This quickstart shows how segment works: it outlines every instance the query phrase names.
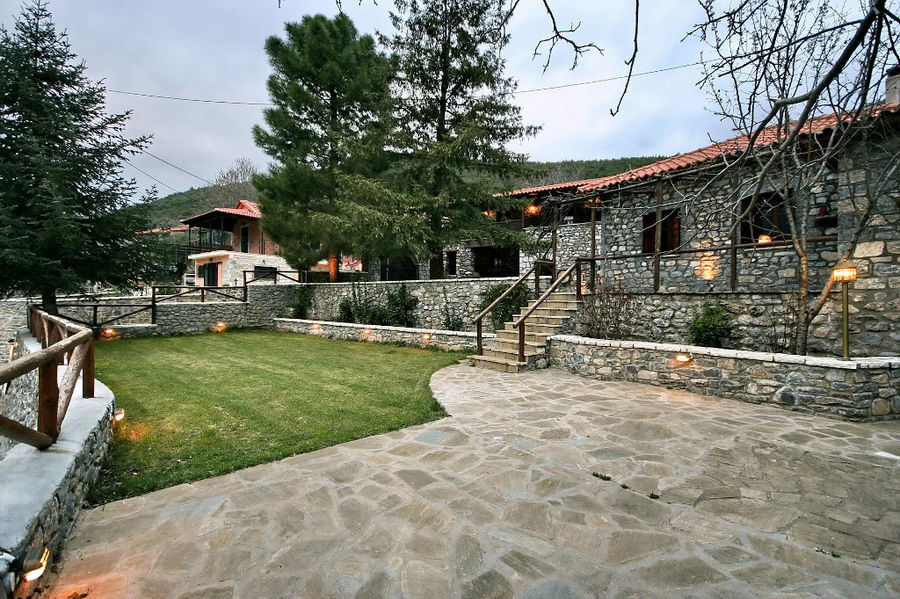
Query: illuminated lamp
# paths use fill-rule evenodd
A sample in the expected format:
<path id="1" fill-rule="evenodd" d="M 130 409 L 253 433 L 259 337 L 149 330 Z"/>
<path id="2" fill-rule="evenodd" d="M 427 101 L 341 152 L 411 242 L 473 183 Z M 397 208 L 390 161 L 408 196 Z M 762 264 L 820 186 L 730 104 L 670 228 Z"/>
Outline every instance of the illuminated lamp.
<path id="1" fill-rule="evenodd" d="M 757 243 L 760 244 L 769 244 L 773 241 L 771 236 L 766 234 L 761 234 L 763 235 L 759 235 Z"/>
<path id="2" fill-rule="evenodd" d="M 125 412 L 124 408 L 117 408 L 114 413 L 114 420 L 117 422 L 124 420 L 125 416 Z"/>
<path id="3" fill-rule="evenodd" d="M 541 209 L 539 206 L 535 205 L 531 204 L 533 205 L 530 205 L 525 209 L 526 213 L 530 215 L 534 215 L 540 213 Z"/>
<path id="4" fill-rule="evenodd" d="M 41 548 L 34 547 L 29 549 L 23 561 L 24 580 L 30 582 L 36 580 L 42 576 L 47 566 L 50 555 L 49 549 L 45 547 Z"/>
<path id="5" fill-rule="evenodd" d="M 858 270 L 852 266 L 837 267 L 833 271 L 833 277 L 835 282 L 851 282 L 856 280 L 858 275 Z"/>
<path id="6" fill-rule="evenodd" d="M 113 337 L 115 334 L 115 330 L 111 328 L 104 328 L 102 332 L 103 336 L 107 337 L 108 338 Z"/>
<path id="7" fill-rule="evenodd" d="M 321 331 L 321 325 L 318 323 L 314 323 L 311 325 L 312 333 L 315 334 L 319 334 Z"/>
<path id="8" fill-rule="evenodd" d="M 426 343 L 430 342 L 432 338 L 431 334 L 427 333 L 423 333 L 421 336 L 422 341 Z"/>
<path id="9" fill-rule="evenodd" d="M 220 333 L 225 331 L 227 327 L 226 323 L 223 321 L 219 321 L 215 323 L 215 328 L 216 332 L 220 332 Z"/>
<path id="10" fill-rule="evenodd" d="M 846 265 L 835 268 L 832 273 L 833 281 L 841 283 L 842 324 L 842 356 L 844 360 L 849 360 L 849 283 L 856 280 L 858 275 L 858 270 L 853 265 Z"/>
<path id="11" fill-rule="evenodd" d="M 686 364 L 691 362 L 692 358 L 691 354 L 685 353 L 679 353 L 675 355 L 675 361 L 682 364 Z"/>

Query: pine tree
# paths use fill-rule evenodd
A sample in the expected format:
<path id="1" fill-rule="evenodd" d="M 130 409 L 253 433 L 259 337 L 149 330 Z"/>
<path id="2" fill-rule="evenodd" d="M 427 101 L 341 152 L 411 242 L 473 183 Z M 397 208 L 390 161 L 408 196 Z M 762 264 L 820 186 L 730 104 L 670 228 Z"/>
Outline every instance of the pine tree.
<path id="1" fill-rule="evenodd" d="M 133 283 L 150 271 L 154 245 L 150 236 L 135 233 L 149 228 L 141 210 L 128 205 L 136 184 L 121 175 L 122 160 L 140 151 L 148 142 L 147 138 L 128 139 L 123 134 L 128 114 L 105 114 L 105 87 L 86 78 L 84 63 L 76 63 L 65 33 L 57 33 L 46 5 L 42 1 L 25 5 L 12 31 L 0 27 L 0 265 L 0 296 L 14 293 L 41 294 L 44 308 L 56 312 L 56 293 L 81 291 L 87 281 L 120 286 Z"/>
<path id="2" fill-rule="evenodd" d="M 260 194 L 263 228 L 280 247 L 285 258 L 295 267 L 304 268 L 325 257 L 329 258 L 332 281 L 336 279 L 338 255 L 355 250 L 361 235 L 359 224 L 364 215 L 380 215 L 377 199 L 360 192 L 360 182 L 383 166 L 383 138 L 390 108 L 390 82 L 394 72 L 392 60 L 376 50 L 373 38 L 367 35 L 360 36 L 349 18 L 342 13 L 331 19 L 323 15 L 305 16 L 301 23 L 286 23 L 284 39 L 274 36 L 267 40 L 266 49 L 273 71 L 268 81 L 269 92 L 275 107 L 264 112 L 267 129 L 256 126 L 253 131 L 255 142 L 276 161 L 266 174 L 255 176 L 253 181 Z M 343 183 L 356 181 L 351 194 Z"/>
<path id="3" fill-rule="evenodd" d="M 463 238 L 488 240 L 500 245 L 522 244 L 524 238 L 494 224 L 495 216 L 523 206 L 492 194 L 507 187 L 523 171 L 525 157 L 506 148 L 510 143 L 536 133 L 538 129 L 523 124 L 519 107 L 510 102 L 516 83 L 504 75 L 505 62 L 501 54 L 509 39 L 505 31 L 505 3 L 488 0 L 396 0 L 391 19 L 397 33 L 387 41 L 399 58 L 400 74 L 398 123 L 402 125 L 395 143 L 400 150 L 395 180 L 409 194 L 408 203 L 417 213 L 426 215 L 428 227 L 427 246 L 432 278 L 442 277 L 441 249 Z"/>

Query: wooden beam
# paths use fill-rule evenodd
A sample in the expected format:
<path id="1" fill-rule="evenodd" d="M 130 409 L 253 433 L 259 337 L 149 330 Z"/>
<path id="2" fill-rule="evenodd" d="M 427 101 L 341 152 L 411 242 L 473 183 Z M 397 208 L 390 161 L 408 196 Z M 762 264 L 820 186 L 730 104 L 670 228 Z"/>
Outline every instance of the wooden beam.
<path id="1" fill-rule="evenodd" d="M 92 338 L 92 331 L 86 329 L 49 347 L 27 355 L 7 364 L 0 366 L 0 386 L 28 372 L 48 363 L 55 361 L 57 357 L 72 348 L 86 342 Z"/>
<path id="2" fill-rule="evenodd" d="M 54 440 L 51 436 L 41 433 L 4 416 L 0 416 L 0 435 L 11 439 L 43 450 L 53 444 Z"/>

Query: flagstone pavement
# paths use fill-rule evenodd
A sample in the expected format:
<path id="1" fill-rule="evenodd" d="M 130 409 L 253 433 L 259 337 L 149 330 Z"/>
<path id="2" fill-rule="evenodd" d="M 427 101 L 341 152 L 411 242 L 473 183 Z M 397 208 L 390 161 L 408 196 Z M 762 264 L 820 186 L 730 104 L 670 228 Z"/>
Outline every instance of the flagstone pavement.
<path id="1" fill-rule="evenodd" d="M 63 552 L 60 568 L 41 597 L 94 599 L 103 597 L 242 598 L 513 598 L 723 598 L 900 597 L 900 459 L 900 422 L 854 424 L 637 384 L 601 382 L 550 369 L 509 375 L 457 364 L 434 374 L 430 387 L 452 417 L 84 511 Z"/>

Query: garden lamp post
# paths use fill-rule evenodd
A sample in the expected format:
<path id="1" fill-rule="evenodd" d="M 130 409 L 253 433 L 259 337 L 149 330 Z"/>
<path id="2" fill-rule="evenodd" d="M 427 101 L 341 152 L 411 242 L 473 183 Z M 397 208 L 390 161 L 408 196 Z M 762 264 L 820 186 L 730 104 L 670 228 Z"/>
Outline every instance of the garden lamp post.
<path id="1" fill-rule="evenodd" d="M 849 318 L 848 295 L 849 283 L 857 279 L 857 269 L 852 266 L 844 266 L 833 269 L 833 281 L 841 283 L 842 306 L 843 324 L 842 322 L 843 336 L 843 360 L 849 360 Z"/>

